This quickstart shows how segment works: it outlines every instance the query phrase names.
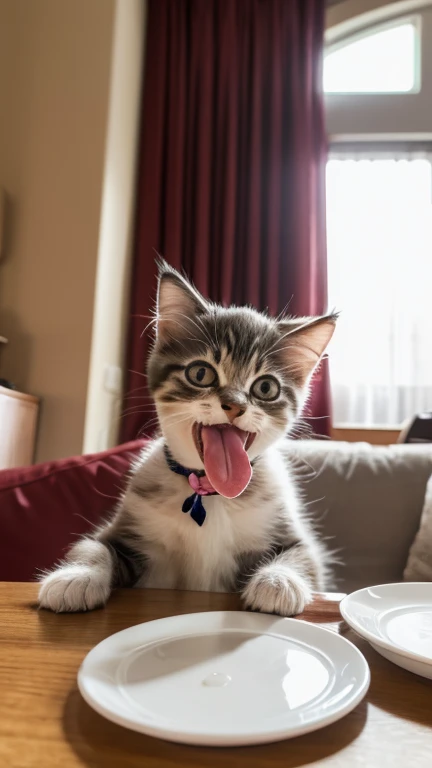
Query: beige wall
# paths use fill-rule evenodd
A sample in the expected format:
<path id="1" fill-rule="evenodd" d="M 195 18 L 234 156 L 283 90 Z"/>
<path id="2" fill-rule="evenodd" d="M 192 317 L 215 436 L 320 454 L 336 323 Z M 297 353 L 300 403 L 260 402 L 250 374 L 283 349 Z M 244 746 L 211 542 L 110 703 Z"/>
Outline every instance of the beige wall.
<path id="1" fill-rule="evenodd" d="M 83 449 L 85 453 L 102 450 L 116 444 L 121 410 L 122 382 L 124 371 L 130 284 L 131 256 L 135 208 L 135 183 L 141 103 L 141 89 L 146 19 L 146 3 L 141 0 L 118 0 L 116 6 L 115 28 L 111 74 L 110 98 L 105 159 L 105 172 L 102 205 L 90 368 Z M 107 376 L 110 372 L 118 375 L 112 382 Z"/>
<path id="2" fill-rule="evenodd" d="M 82 452 L 89 367 L 106 137 L 114 19 L 114 0 L 0 0 L 0 182 L 11 200 L 7 213 L 8 246 L 4 262 L 0 264 L 0 332 L 11 340 L 0 361 L 0 375 L 12 379 L 21 390 L 41 396 L 43 402 L 36 459 L 44 460 Z"/>

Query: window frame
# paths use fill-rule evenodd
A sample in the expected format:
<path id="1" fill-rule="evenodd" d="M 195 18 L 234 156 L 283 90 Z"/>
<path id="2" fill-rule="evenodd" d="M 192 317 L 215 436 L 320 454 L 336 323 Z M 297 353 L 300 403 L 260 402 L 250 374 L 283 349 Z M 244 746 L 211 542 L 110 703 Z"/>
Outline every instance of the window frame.
<path id="1" fill-rule="evenodd" d="M 413 25 L 415 38 L 414 53 L 414 84 L 410 90 L 381 90 L 377 91 L 361 90 L 341 91 L 325 90 L 323 86 L 325 96 L 335 97 L 336 96 L 345 98 L 362 96 L 379 97 L 384 95 L 388 97 L 416 94 L 421 93 L 422 81 L 422 17 L 420 13 L 398 16 L 382 22 L 372 23 L 348 34 L 338 37 L 333 41 L 326 44 L 322 63 L 324 68 L 326 57 L 354 43 L 376 34 L 409 24 Z"/>
<path id="2" fill-rule="evenodd" d="M 346 140 L 338 138 L 329 142 L 328 153 L 328 160 L 355 154 L 360 158 L 366 156 L 375 154 L 380 157 L 393 159 L 397 154 L 407 155 L 408 153 L 413 155 L 418 154 L 422 156 L 432 156 L 432 134 L 428 138 L 422 139 L 410 138 L 406 140 L 400 139 L 396 139 L 372 137 L 366 140 L 359 140 L 353 137 L 346 137 Z"/>

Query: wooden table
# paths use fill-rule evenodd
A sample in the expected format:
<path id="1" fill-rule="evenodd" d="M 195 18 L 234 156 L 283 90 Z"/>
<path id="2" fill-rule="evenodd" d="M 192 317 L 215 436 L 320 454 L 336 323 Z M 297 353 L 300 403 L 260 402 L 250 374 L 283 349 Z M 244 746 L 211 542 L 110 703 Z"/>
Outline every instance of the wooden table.
<path id="1" fill-rule="evenodd" d="M 269 745 L 244 748 L 199 748 L 173 744 L 141 735 L 114 725 L 97 714 L 84 702 L 77 688 L 76 677 L 80 663 L 93 646 L 111 634 L 134 624 L 176 614 L 203 611 L 240 609 L 239 599 L 233 595 L 151 590 L 121 590 L 114 594 L 107 608 L 89 614 L 57 615 L 35 609 L 37 585 L 2 583 L 0 589 L 0 768 L 70 768 L 80 766 L 99 768 L 154 768 L 199 767 L 252 768 L 290 768 L 296 766 L 339 768 L 421 768 L 432 765 L 432 684 L 391 664 L 354 636 L 340 620 L 337 601 L 328 596 L 316 600 L 303 617 L 342 632 L 361 648 L 369 662 L 372 680 L 368 697 L 350 714 L 335 724 L 305 736 Z"/>

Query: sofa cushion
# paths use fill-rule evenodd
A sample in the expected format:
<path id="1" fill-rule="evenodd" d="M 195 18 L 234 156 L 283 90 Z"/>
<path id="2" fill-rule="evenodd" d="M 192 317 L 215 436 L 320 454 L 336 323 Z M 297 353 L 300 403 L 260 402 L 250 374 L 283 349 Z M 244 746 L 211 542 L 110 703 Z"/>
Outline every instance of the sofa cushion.
<path id="1" fill-rule="evenodd" d="M 34 579 L 38 571 L 51 568 L 77 537 L 93 529 L 114 506 L 122 491 L 123 480 L 133 459 L 145 444 L 144 440 L 138 440 L 98 454 L 74 457 L 23 468 L 0 471 L 0 581 L 26 581 Z"/>
<path id="2" fill-rule="evenodd" d="M 352 443 L 321 441 L 299 441 L 289 444 L 288 450 L 295 472 L 301 483 L 309 515 L 327 541 L 329 548 L 335 550 L 338 561 L 334 564 L 335 587 L 347 591 L 371 585 L 401 580 L 410 548 L 419 527 L 428 479 L 432 472 L 432 445 L 424 446 L 412 445 L 374 446 L 364 443 Z"/>
<path id="3" fill-rule="evenodd" d="M 427 485 L 425 500 L 420 524 L 420 528 L 416 536 L 410 551 L 406 568 L 404 572 L 404 580 L 409 581 L 432 581 L 432 474 Z"/>

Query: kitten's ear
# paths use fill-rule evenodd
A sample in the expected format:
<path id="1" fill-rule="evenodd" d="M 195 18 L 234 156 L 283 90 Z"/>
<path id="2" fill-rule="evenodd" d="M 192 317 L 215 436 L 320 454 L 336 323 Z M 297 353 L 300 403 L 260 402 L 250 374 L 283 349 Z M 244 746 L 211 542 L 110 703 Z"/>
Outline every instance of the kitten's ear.
<path id="1" fill-rule="evenodd" d="M 207 311 L 209 306 L 206 301 L 187 279 L 164 261 L 159 259 L 158 264 L 159 271 L 157 299 L 157 339 L 167 341 L 183 335 L 190 335 L 193 318 Z"/>
<path id="2" fill-rule="evenodd" d="M 304 386 L 318 364 L 325 350 L 333 335 L 338 314 L 331 314 L 322 317 L 308 318 L 294 318 L 280 321 L 278 325 L 281 335 L 279 350 L 283 354 L 287 369 L 294 381 L 300 386 Z"/>

